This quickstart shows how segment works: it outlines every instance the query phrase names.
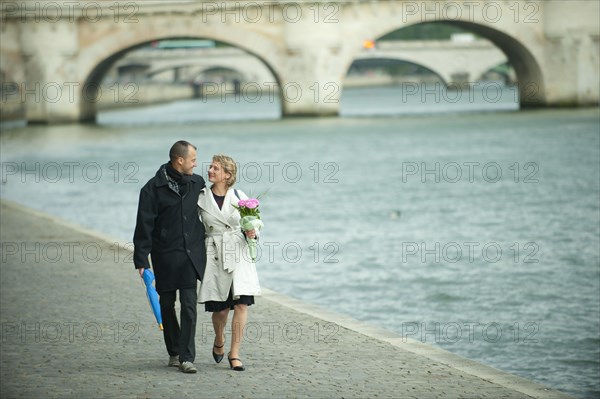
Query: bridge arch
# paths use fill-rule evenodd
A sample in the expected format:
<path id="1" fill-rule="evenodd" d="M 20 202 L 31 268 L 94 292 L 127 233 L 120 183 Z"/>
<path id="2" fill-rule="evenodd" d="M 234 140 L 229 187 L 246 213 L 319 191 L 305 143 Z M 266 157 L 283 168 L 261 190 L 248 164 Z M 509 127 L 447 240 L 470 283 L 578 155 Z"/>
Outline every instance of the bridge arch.
<path id="1" fill-rule="evenodd" d="M 540 65 L 533 51 L 528 47 L 527 42 L 495 27 L 489 26 L 483 23 L 458 20 L 440 20 L 433 21 L 409 23 L 403 24 L 399 20 L 397 23 L 381 24 L 383 26 L 375 27 L 371 32 L 373 37 L 378 38 L 397 30 L 405 28 L 409 26 L 422 24 L 426 23 L 431 24 L 442 23 L 456 26 L 460 28 L 474 33 L 487 39 L 497 46 L 506 56 L 509 62 L 513 67 L 517 76 L 517 82 L 519 89 L 519 98 L 521 106 L 539 106 L 545 104 L 545 90 L 544 79 Z"/>
<path id="2" fill-rule="evenodd" d="M 526 46 L 523 42 L 507 34 L 495 29 L 482 25 L 466 22 L 457 22 L 457 26 L 476 33 L 488 39 L 504 52 L 508 59 L 508 63 L 513 66 L 517 77 L 517 82 L 519 89 L 519 98 L 521 106 L 538 106 L 545 103 L 545 89 L 544 80 L 540 65 L 533 54 Z"/>
<path id="3" fill-rule="evenodd" d="M 437 70 L 436 65 L 429 63 L 410 57 L 386 57 L 376 56 L 372 57 L 367 54 L 361 54 L 353 60 L 353 62 L 349 68 L 351 68 L 354 63 L 358 61 L 372 60 L 375 61 L 394 61 L 412 64 L 426 69 L 433 74 L 439 79 L 442 84 L 447 85 L 449 82 L 447 77 L 443 76 L 443 74 Z"/>
<path id="4" fill-rule="evenodd" d="M 482 80 L 487 73 L 493 70 L 498 67 L 504 66 L 509 63 L 499 63 L 495 62 L 493 63 L 489 63 L 475 72 L 474 76 L 477 77 L 477 80 Z M 508 81 L 512 81 L 516 78 L 509 72 L 505 73 L 501 73 L 501 74 L 508 83 Z"/>
<path id="5" fill-rule="evenodd" d="M 382 57 L 378 56 L 372 57 L 367 54 L 361 54 L 353 61 L 348 70 L 349 71 L 355 63 L 359 63 L 363 61 L 377 61 L 381 62 L 390 61 L 395 61 L 399 63 L 405 63 L 414 65 L 425 69 L 429 72 L 437 77 L 443 85 L 448 85 L 448 80 L 440 73 L 435 69 L 435 65 L 429 64 L 420 60 L 413 59 L 410 57 Z"/>
<path id="6" fill-rule="evenodd" d="M 157 40 L 182 39 L 206 39 L 213 40 L 239 48 L 258 58 L 270 71 L 281 89 L 280 73 L 276 70 L 276 66 L 281 64 L 277 52 L 273 50 L 275 44 L 263 36 L 233 27 L 216 29 L 204 25 L 201 29 L 193 29 L 186 24 L 183 29 L 173 27 L 165 28 L 163 33 L 150 29 L 141 29 L 137 31 L 118 31 L 92 43 L 92 45 L 82 50 L 79 70 L 81 74 L 78 79 L 82 84 L 79 118 L 82 121 L 95 122 L 97 111 L 96 107 L 97 91 L 103 77 L 117 60 L 127 53 Z"/>

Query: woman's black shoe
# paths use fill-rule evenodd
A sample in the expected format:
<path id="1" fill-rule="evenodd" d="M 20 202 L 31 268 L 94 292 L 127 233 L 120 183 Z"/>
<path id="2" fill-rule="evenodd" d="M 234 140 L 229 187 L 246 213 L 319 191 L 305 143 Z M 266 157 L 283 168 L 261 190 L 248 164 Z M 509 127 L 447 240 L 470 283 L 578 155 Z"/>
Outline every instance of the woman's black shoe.
<path id="1" fill-rule="evenodd" d="M 224 356 L 224 352 L 223 354 L 219 354 L 215 353 L 214 348 L 223 348 L 224 346 L 224 344 L 220 346 L 213 345 L 212 356 L 213 354 L 213 359 L 214 359 L 216 363 L 220 363 L 222 360 Z"/>
<path id="2" fill-rule="evenodd" d="M 229 354 L 228 356 L 228 358 L 229 364 L 231 369 L 237 371 L 244 371 L 245 369 L 245 367 L 243 365 L 239 366 L 235 366 L 235 368 L 232 364 L 232 361 L 236 360 L 241 362 L 242 361 L 238 358 L 229 358 Z"/>

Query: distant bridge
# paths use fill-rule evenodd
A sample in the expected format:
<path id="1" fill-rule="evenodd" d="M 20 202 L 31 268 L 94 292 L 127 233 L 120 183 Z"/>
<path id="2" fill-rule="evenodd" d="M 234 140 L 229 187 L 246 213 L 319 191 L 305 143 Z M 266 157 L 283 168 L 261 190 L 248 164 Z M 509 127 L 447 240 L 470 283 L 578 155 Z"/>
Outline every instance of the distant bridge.
<path id="1" fill-rule="evenodd" d="M 447 22 L 491 40 L 504 54 L 517 73 L 521 106 L 574 106 L 598 103 L 600 88 L 598 16 L 600 12 L 600 1 L 530 0 L 480 0 L 476 1 L 426 0 L 276 1 L 147 1 L 115 0 L 103 2 L 32 2 L 21 0 L 2 3 L 0 67 L 4 81 L 16 82 L 25 96 L 27 119 L 33 122 L 57 122 L 94 120 L 97 111 L 93 93 L 111 65 L 130 50 L 156 40 L 179 38 L 202 38 L 224 42 L 257 56 L 272 73 L 279 85 L 283 116 L 334 115 L 338 113 L 343 80 L 350 65 L 361 53 L 364 40 L 377 38 L 404 27 L 427 22 Z"/>
<path id="2" fill-rule="evenodd" d="M 376 48 L 365 49 L 358 53 L 355 60 L 376 59 L 403 61 L 423 66 L 439 77 L 445 84 L 454 83 L 457 76 L 461 76 L 461 83 L 474 81 L 480 79 L 482 75 L 494 67 L 507 62 L 506 55 L 490 42 L 486 40 L 480 40 L 465 42 L 447 40 L 443 41 L 382 41 L 377 43 Z M 245 81 L 261 83 L 274 81 L 274 77 L 270 70 L 256 56 L 237 48 L 211 48 L 158 50 L 151 48 L 131 52 L 116 62 L 115 67 L 125 71 L 129 66 L 139 70 L 142 75 L 151 76 L 168 73 L 162 80 L 169 81 L 192 81 L 208 70 L 224 68 L 236 71 Z"/>

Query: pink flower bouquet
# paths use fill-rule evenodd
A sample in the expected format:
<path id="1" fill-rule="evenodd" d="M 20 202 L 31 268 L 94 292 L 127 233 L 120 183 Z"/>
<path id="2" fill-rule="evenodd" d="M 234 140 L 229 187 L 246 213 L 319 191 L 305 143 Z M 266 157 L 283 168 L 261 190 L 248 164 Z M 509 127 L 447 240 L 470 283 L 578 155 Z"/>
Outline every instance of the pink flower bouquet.
<path id="1" fill-rule="evenodd" d="M 243 231 L 256 230 L 260 230 L 264 225 L 260 219 L 259 202 L 257 198 L 250 198 L 245 200 L 241 199 L 235 207 L 239 210 L 241 218 L 240 224 Z M 252 261 L 255 261 L 257 256 L 256 239 L 251 239 L 247 238 L 249 253 Z"/>

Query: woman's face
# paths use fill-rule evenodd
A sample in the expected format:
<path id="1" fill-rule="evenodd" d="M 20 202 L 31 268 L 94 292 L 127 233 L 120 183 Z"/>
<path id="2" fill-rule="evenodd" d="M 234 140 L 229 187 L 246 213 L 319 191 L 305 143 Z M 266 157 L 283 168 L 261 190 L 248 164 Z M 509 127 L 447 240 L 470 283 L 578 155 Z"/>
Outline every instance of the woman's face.
<path id="1" fill-rule="evenodd" d="M 210 166 L 208 170 L 208 178 L 211 183 L 216 184 L 222 183 L 226 184 L 227 180 L 232 176 L 229 173 L 225 172 L 220 163 L 213 161 Z"/>

